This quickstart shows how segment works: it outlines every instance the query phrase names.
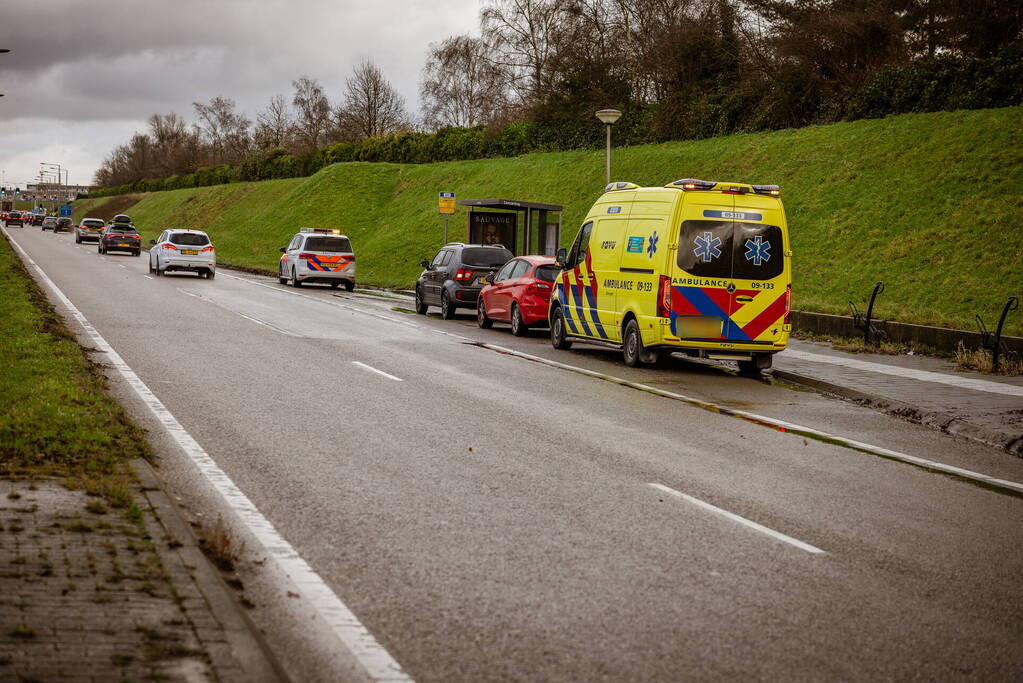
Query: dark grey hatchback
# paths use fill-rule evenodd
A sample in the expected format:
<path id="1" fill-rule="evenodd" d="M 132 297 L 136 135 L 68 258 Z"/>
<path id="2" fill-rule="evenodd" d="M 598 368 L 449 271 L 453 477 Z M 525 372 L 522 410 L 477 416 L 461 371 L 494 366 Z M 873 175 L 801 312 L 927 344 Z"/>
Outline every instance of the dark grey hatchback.
<path id="1" fill-rule="evenodd" d="M 430 305 L 439 305 L 443 319 L 452 319 L 458 308 L 476 308 L 478 297 L 484 283 L 480 280 L 490 278 L 508 261 L 513 258 L 513 254 L 503 246 L 488 246 L 458 243 L 449 243 L 440 249 L 432 261 L 421 261 L 424 270 L 417 281 L 415 289 L 415 311 L 424 315 Z"/>

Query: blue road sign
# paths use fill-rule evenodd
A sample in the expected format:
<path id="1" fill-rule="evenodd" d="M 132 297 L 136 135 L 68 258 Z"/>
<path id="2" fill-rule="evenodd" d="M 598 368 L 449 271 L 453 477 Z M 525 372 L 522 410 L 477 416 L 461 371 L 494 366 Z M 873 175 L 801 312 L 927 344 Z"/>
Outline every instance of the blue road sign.
<path id="1" fill-rule="evenodd" d="M 60 205 L 59 212 L 59 217 L 71 217 L 73 213 L 73 208 L 70 204 Z"/>

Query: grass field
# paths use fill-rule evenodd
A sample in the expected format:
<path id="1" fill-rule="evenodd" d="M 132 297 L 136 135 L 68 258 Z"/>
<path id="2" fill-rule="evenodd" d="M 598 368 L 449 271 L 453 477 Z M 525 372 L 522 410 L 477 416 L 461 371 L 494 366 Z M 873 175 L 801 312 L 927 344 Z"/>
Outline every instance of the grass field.
<path id="1" fill-rule="evenodd" d="M 888 284 L 876 314 L 888 319 L 973 329 L 975 312 L 994 320 L 1009 294 L 1023 295 L 1023 224 L 1017 208 L 1023 204 L 1023 108 L 898 116 L 776 132 L 626 148 L 614 150 L 614 179 L 659 186 L 683 176 L 781 185 L 789 220 L 794 254 L 794 306 L 811 311 L 845 314 L 850 298 L 862 305 L 877 279 Z M 237 184 L 77 202 L 75 217 L 107 214 L 114 205 L 131 214 L 147 241 L 166 227 L 197 227 L 211 232 L 221 263 L 272 271 L 289 236 L 301 226 L 338 227 L 352 238 L 358 255 L 359 283 L 407 288 L 419 273 L 418 260 L 431 257 L 442 241 L 443 223 L 436 210 L 438 190 L 456 191 L 459 199 L 501 198 L 564 204 L 562 242 L 572 241 L 582 218 L 603 187 L 603 152 L 580 151 L 486 160 L 416 165 L 349 163 L 333 165 L 308 178 Z M 461 206 L 451 222 L 450 240 L 465 239 L 468 218 Z M 1006 333 L 1023 335 L 1023 316 L 1017 315 L 1007 323 Z"/>
<path id="2" fill-rule="evenodd" d="M 24 268 L 7 239 L 0 235 L 0 318 L 3 322 L 0 348 L 0 476 L 67 476 L 91 489 L 123 485 L 123 464 L 132 458 L 149 455 L 150 451 L 143 433 L 128 417 L 120 406 L 106 391 L 103 376 L 85 357 L 80 347 Z"/>

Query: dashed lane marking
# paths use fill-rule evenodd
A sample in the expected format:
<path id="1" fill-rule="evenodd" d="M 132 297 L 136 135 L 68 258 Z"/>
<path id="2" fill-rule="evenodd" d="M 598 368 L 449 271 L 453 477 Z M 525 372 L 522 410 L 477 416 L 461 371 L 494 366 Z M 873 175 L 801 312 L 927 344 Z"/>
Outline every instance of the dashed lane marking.
<path id="1" fill-rule="evenodd" d="M 649 486 L 664 493 L 678 498 L 731 520 L 812 554 L 826 554 L 824 550 L 762 525 L 758 523 L 666 486 L 658 483 L 648 483 Z"/>
<path id="2" fill-rule="evenodd" d="M 352 364 L 362 368 L 395 381 L 402 382 L 400 381 L 404 381 L 400 378 L 380 370 L 362 362 L 358 361 L 352 361 Z"/>
<path id="3" fill-rule="evenodd" d="M 46 274 L 17 243 L 11 240 L 23 258 L 81 326 L 95 348 L 106 354 L 109 361 L 136 393 L 179 446 L 259 541 L 268 555 L 295 585 L 302 599 L 327 623 L 338 640 L 362 667 L 365 677 L 373 681 L 408 681 L 412 680 L 358 619 L 215 462 L 156 396 Z"/>
<path id="4" fill-rule="evenodd" d="M 686 403 L 705 410 L 737 418 L 782 432 L 809 437 L 822 442 L 838 445 L 876 456 L 905 463 L 927 470 L 960 478 L 981 486 L 1018 496 L 1023 496 L 1023 483 L 1014 482 L 862 442 L 786 421 L 732 408 L 595 371 L 562 363 L 519 351 L 484 342 L 472 341 L 472 345 L 576 373 L 600 379 L 624 386 Z"/>
<path id="5" fill-rule="evenodd" d="M 188 296 L 204 301 L 228 311 L 242 318 L 259 325 L 266 327 L 284 335 L 297 338 L 305 338 L 304 336 L 284 329 L 262 320 L 249 316 L 229 307 L 222 305 L 215 301 L 201 295 L 186 290 L 178 287 L 177 291 Z"/>

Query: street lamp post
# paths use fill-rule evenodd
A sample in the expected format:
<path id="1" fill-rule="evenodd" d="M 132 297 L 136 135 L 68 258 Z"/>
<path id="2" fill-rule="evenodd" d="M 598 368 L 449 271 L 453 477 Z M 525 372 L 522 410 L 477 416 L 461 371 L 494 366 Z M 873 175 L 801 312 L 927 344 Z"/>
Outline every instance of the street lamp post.
<path id="1" fill-rule="evenodd" d="M 606 125 L 606 184 L 610 184 L 611 180 L 611 127 L 622 115 L 621 111 L 613 109 L 603 109 L 596 112 L 596 117 Z"/>

